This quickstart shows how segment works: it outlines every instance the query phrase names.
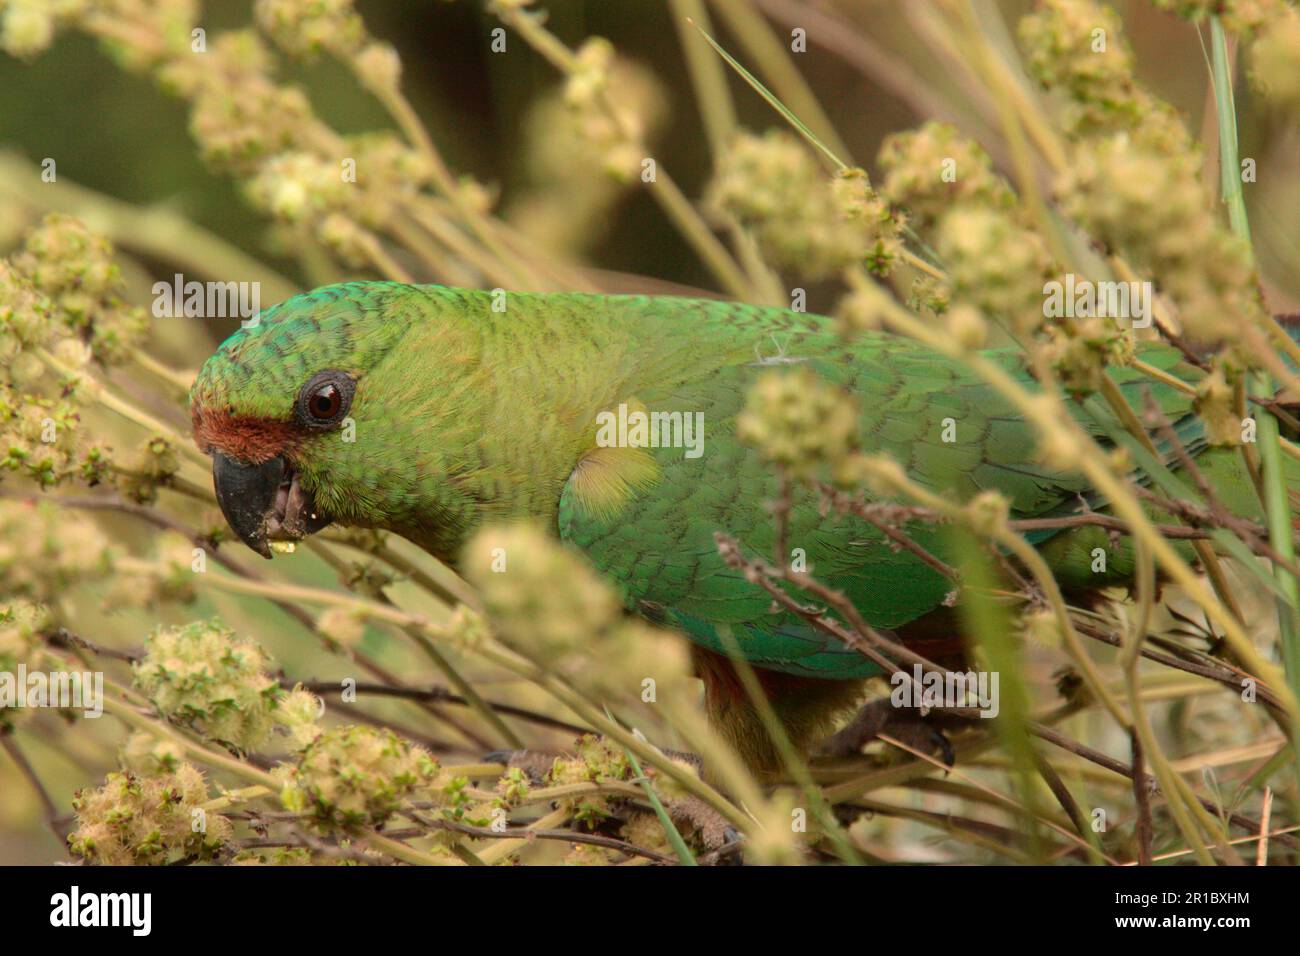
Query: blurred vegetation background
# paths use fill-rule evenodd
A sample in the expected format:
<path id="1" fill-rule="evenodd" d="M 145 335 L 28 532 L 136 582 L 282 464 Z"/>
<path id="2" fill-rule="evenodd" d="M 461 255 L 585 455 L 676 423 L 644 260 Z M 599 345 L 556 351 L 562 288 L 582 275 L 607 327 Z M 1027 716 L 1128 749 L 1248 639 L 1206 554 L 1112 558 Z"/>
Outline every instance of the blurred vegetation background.
<path id="1" fill-rule="evenodd" d="M 490 52 L 490 31 L 500 24 L 476 2 L 357 1 L 370 34 L 394 45 L 402 60 L 402 88 L 452 170 L 469 175 L 495 193 L 506 221 L 553 236 L 573 260 L 612 273 L 607 284 L 620 290 L 725 292 L 649 193 L 634 186 L 593 207 L 534 205 L 548 190 L 538 143 L 538 102 L 563 84 L 553 67 L 512 33 L 506 53 Z M 28 169 L 53 156 L 64 180 L 140 209 L 169 210 L 220 237 L 302 289 L 351 274 L 301 254 L 293 233 L 251 207 L 236 181 L 203 165 L 188 130 L 188 104 L 163 93 L 149 77 L 119 69 L 99 45 L 78 31 L 63 31 L 48 51 L 27 61 L 0 55 L 0 256 L 10 253 L 50 207 Z M 938 61 L 916 31 L 903 2 L 868 0 L 752 0 L 782 37 L 801 24 L 809 30 L 808 50 L 792 57 L 848 151 L 844 158 L 874 173 L 873 159 L 886 135 L 935 117 L 947 120 L 988 148 L 1003 175 L 1012 176 L 1002 135 L 981 116 L 971 84 Z M 713 171 L 709 142 L 671 11 L 665 0 L 550 0 L 547 27 L 572 49 L 597 34 L 645 70 L 643 94 L 659 104 L 647 135 L 653 154 L 689 197 L 701 197 Z M 1258 183 L 1246 192 L 1264 286 L 1275 312 L 1300 310 L 1300 175 L 1300 128 L 1259 107 L 1248 84 L 1236 87 L 1241 155 L 1258 160 Z M 189 608 L 126 608 L 105 618 L 97 611 L 111 587 L 97 586 L 70 598 L 102 642 L 133 647 L 159 621 L 176 624 L 212 614 L 264 644 L 286 674 L 330 680 L 354 671 L 342 658 L 331 657 L 285 614 L 266 603 L 204 591 Z M 1178 110 L 1203 142 L 1212 142 L 1215 114 L 1203 42 L 1195 26 L 1139 0 L 1117 0 L 1142 83 Z M 316 114 L 341 134 L 392 128 L 388 114 L 335 59 L 327 56 L 305 65 L 285 59 L 281 78 L 306 87 Z M 117 733 L 105 726 L 62 736 L 58 746 L 44 746 L 35 734 L 26 755 L 65 813 L 72 789 L 97 783 L 117 762 Z M 0 863 L 37 863 L 65 857 L 38 796 L 0 753 Z M 236 326 L 233 318 L 205 324 L 155 322 L 154 351 L 178 368 L 192 369 Z M 424 667 L 419 653 L 369 626 L 354 646 L 397 674 Z M 757 132 L 786 125 L 745 83 L 728 70 L 727 79 L 742 127 Z M 175 272 L 170 260 L 136 249 L 126 277 L 131 302 L 146 304 L 150 284 Z M 490 669 L 474 676 L 485 695 L 543 709 L 548 705 L 536 689 Z M 278 570 L 299 582 L 327 586 L 350 571 L 308 552 Z M 204 5 L 202 22 L 211 37 L 251 22 L 251 3 L 225 0 Z M 942 861 L 962 857 L 938 839 L 908 830 L 893 845 L 909 859 Z M 1170 719 L 1194 737 L 1225 717 L 1188 699 Z M 830 311 L 842 290 L 830 283 L 809 285 L 809 311 Z M 106 517 L 103 522 L 120 540 L 139 543 L 150 533 L 126 517 Z M 988 6 L 1013 25 L 1033 4 L 1007 0 Z M 372 713 L 409 725 L 412 711 L 399 703 L 378 703 Z M 1115 742 L 1084 714 L 1075 729 L 1098 746 Z M 422 593 L 402 582 L 389 591 L 406 608 L 422 608 Z M 742 44 L 720 17 L 714 28 L 720 42 L 746 62 Z M 187 428 L 176 391 L 176 406 L 150 409 L 181 430 Z M 128 446 L 139 435 L 120 423 L 107 438 Z M 537 736 L 537 744 L 570 742 L 573 734 L 556 729 Z M 1038 684 L 1051 684 L 1051 662 L 1035 663 Z M 1207 182 L 1217 180 L 1215 150 L 1206 150 Z M 1250 749 L 1252 728 L 1224 743 Z M 33 718 L 52 729 L 62 717 L 47 713 Z M 130 393 L 129 375 L 117 383 Z"/>
<path id="2" fill-rule="evenodd" d="M 97 43 L 78 32 L 60 34 L 52 51 L 29 62 L 0 57 L 0 144 L 33 162 L 53 155 L 64 177 L 135 205 L 166 204 L 301 281 L 305 280 L 265 219 L 245 203 L 233 179 L 205 168 L 187 131 L 187 105 L 161 91 L 148 77 L 118 70 Z M 452 168 L 500 189 L 504 207 L 530 193 L 528 117 L 540 94 L 563 83 L 550 65 L 518 39 L 502 55 L 490 52 L 490 32 L 499 22 L 474 2 L 360 0 L 356 5 L 374 34 L 395 45 L 402 59 L 404 89 Z M 878 64 L 865 68 L 876 48 L 887 52 L 942 94 L 950 112 L 944 117 L 972 136 L 989 132 L 970 105 L 967 85 L 936 62 L 908 24 L 903 4 L 884 0 L 753 0 L 782 27 L 823 11 L 856 28 L 853 34 L 810 29 L 809 51 L 795 60 L 855 160 L 868 166 L 886 135 L 927 119 L 876 74 L 890 74 L 905 88 L 908 76 Z M 546 5 L 549 28 L 573 47 L 592 34 L 607 37 L 621 53 L 650 69 L 666 100 L 665 121 L 654 140 L 655 153 L 690 195 L 700 195 L 712 171 L 708 145 L 676 30 L 665 0 L 557 0 Z M 1298 132 L 1255 104 L 1246 83 L 1237 90 L 1242 154 L 1260 161 L 1259 187 L 1246 192 L 1252 223 L 1269 241 L 1259 241 L 1265 271 L 1287 312 L 1300 305 L 1300 240 L 1288 226 L 1300 200 L 1294 169 Z M 1186 116 L 1193 131 L 1214 123 L 1204 53 L 1195 27 L 1140 0 L 1116 0 L 1135 54 L 1137 77 Z M 630 190 L 609 219 L 594 226 L 588 252 L 594 265 L 709 289 L 709 275 L 645 191 Z M 306 84 L 317 114 L 342 133 L 389 127 L 385 112 L 334 59 L 323 57 L 309 67 L 286 61 L 284 80 Z M 754 131 L 785 125 L 737 76 L 727 75 L 741 125 Z M 226 0 L 203 8 L 210 33 L 249 24 L 251 2 Z M 12 245 L 28 223 L 10 206 L 0 224 L 0 244 Z M 1005 0 L 997 5 L 1011 25 L 1032 7 L 1031 0 Z M 718 36 L 730 50 L 738 46 L 720 22 Z M 995 137 L 980 137 L 985 148 L 996 148 Z M 854 44 L 857 36 L 871 40 L 875 48 Z M 830 309 L 825 296 L 809 307 Z M 229 330 L 215 328 L 215 341 Z"/>

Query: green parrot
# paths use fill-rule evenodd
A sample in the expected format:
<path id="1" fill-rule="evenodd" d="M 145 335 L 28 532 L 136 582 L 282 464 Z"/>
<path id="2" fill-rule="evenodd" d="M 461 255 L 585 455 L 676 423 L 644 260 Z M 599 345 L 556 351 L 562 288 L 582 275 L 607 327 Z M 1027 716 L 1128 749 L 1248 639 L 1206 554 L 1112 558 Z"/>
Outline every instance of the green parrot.
<path id="1" fill-rule="evenodd" d="M 891 453 L 915 482 L 957 501 L 994 488 L 1008 499 L 1015 519 L 1077 514 L 1083 502 L 1105 509 L 1082 478 L 1041 463 L 1032 429 L 1006 400 L 962 365 L 914 341 L 879 332 L 843 339 L 833 319 L 775 308 L 693 298 L 487 292 L 387 282 L 354 282 L 323 287 L 280 303 L 228 338 L 202 368 L 190 393 L 195 440 L 212 458 L 216 497 L 231 528 L 252 549 L 270 558 L 269 540 L 301 538 L 331 523 L 399 533 L 455 568 L 467 538 L 484 522 L 523 517 L 542 521 L 616 587 L 629 610 L 687 635 L 714 724 L 756 766 L 772 766 L 777 758 L 725 652 L 738 645 L 793 740 L 809 748 L 854 701 L 878 666 L 797 617 L 775 611 L 769 596 L 723 562 L 713 535 L 725 530 L 755 556 L 770 557 L 775 533 L 769 504 L 779 493 L 775 471 L 736 437 L 735 421 L 753 381 L 771 368 L 800 365 L 857 396 L 862 450 Z M 824 517 L 814 491 L 797 490 L 788 533 L 817 579 L 847 595 L 867 621 L 934 660 L 961 655 L 960 622 L 949 605 L 952 581 L 857 517 Z M 1128 368 L 1109 371 L 1132 406 L 1140 410 L 1146 393 L 1161 407 L 1223 502 L 1241 516 L 1260 519 L 1255 492 L 1235 450 L 1210 448 L 1183 392 Z M 1067 594 L 1084 595 L 1130 580 L 1135 562 L 1128 546 L 1091 525 L 1031 537 Z M 682 441 L 644 448 L 611 442 L 601 427 L 639 412 L 681 413 Z M 1190 384 L 1203 374 L 1170 347 L 1139 345 L 1142 360 Z M 955 545 L 946 529 L 917 521 L 902 529 L 932 555 L 953 564 Z M 1027 384 L 1032 382 L 1015 351 L 985 352 Z M 1079 406 L 1077 419 L 1104 441 L 1101 427 Z M 1104 572 L 1094 571 L 1097 547 L 1108 553 Z"/>

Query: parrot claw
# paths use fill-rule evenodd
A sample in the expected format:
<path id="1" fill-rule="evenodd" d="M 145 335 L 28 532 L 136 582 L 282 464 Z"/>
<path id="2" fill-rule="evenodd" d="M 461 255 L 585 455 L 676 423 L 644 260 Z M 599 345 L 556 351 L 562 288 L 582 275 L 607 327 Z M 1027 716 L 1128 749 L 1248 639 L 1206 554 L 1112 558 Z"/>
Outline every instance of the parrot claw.
<path id="1" fill-rule="evenodd" d="M 945 766 L 950 768 L 955 765 L 956 753 L 952 744 L 938 723 L 954 720 L 939 713 L 923 714 L 913 708 L 901 708 L 893 706 L 889 698 L 885 697 L 870 702 L 863 706 L 847 725 L 830 737 L 822 749 L 822 754 L 836 759 L 858 755 L 865 744 L 883 734 L 923 752 L 940 755 Z"/>
<path id="2" fill-rule="evenodd" d="M 952 743 L 943 731 L 937 728 L 931 728 L 931 742 L 941 755 L 943 763 L 950 769 L 955 765 L 956 754 Z"/>
<path id="3" fill-rule="evenodd" d="M 727 826 L 723 832 L 723 844 L 700 859 L 701 863 L 722 866 L 745 866 L 744 860 L 743 835 L 733 827 Z"/>
<path id="4" fill-rule="evenodd" d="M 743 865 L 744 836 L 714 809 L 692 795 L 665 800 L 665 807 L 673 820 L 687 823 L 694 828 L 706 851 L 700 858 L 700 862 L 709 865 Z M 543 779 L 559 754 L 537 750 L 516 750 L 502 749 L 488 752 L 480 757 L 482 763 L 496 763 L 523 770 L 534 785 L 542 785 Z M 699 756 L 690 752 L 665 750 L 665 755 L 676 761 L 687 764 L 702 772 L 702 762 Z M 641 812 L 649 812 L 648 805 L 641 808 Z"/>

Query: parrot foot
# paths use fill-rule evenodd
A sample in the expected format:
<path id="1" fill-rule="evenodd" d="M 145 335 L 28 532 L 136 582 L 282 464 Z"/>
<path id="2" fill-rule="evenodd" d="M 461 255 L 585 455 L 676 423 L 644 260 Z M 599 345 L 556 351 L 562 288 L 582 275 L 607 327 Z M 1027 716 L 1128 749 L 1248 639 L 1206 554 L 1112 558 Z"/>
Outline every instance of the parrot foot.
<path id="1" fill-rule="evenodd" d="M 838 758 L 856 756 L 865 744 L 883 734 L 887 735 L 910 747 L 925 753 L 939 755 L 946 766 L 951 767 L 955 764 L 955 750 L 939 722 L 953 726 L 962 726 L 963 720 L 934 712 L 923 713 L 914 708 L 895 707 L 888 696 L 866 703 L 846 725 L 829 738 L 822 748 L 823 755 Z"/>
<path id="2" fill-rule="evenodd" d="M 743 865 L 743 837 L 721 814 L 693 795 L 664 800 L 666 810 L 673 821 L 694 831 L 705 852 L 698 861 L 707 865 Z M 501 763 L 507 767 L 523 770 L 533 785 L 542 786 L 547 773 L 561 753 L 538 750 L 514 750 L 502 749 L 482 754 L 481 763 Z M 698 755 L 685 751 L 663 750 L 664 754 L 676 762 L 686 764 L 702 775 L 702 761 Z M 640 812 L 650 812 L 647 804 Z"/>
<path id="3" fill-rule="evenodd" d="M 543 777 L 551 768 L 556 758 L 563 755 L 559 751 L 499 749 L 483 754 L 480 760 L 484 763 L 500 763 L 509 768 L 523 769 L 535 783 L 540 783 Z M 691 752 L 663 749 L 663 753 L 672 760 L 689 765 L 696 773 L 702 775 L 703 763 L 699 756 Z"/>
<path id="4" fill-rule="evenodd" d="M 743 865 L 743 837 L 721 814 L 694 796 L 685 796 L 667 801 L 665 807 L 673 823 L 693 828 L 706 852 L 697 859 L 702 865 Z"/>

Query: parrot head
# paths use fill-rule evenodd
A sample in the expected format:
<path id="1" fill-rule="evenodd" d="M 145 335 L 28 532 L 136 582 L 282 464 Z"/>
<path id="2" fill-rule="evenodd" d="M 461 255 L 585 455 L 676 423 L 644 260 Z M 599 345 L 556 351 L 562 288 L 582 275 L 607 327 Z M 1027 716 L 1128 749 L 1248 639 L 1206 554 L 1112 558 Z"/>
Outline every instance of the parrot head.
<path id="1" fill-rule="evenodd" d="M 215 496 L 230 527 L 253 551 L 270 558 L 274 541 L 296 541 L 330 524 L 394 531 L 454 567 L 471 532 L 484 521 L 520 518 L 553 521 L 567 480 L 576 475 L 581 499 L 602 500 L 631 485 L 616 467 L 621 456 L 593 454 L 597 413 L 622 401 L 624 378 L 607 370 L 631 365 L 631 360 L 600 338 L 596 320 L 604 313 L 567 302 L 551 306 L 520 293 L 510 314 L 498 313 L 489 292 L 388 282 L 358 282 L 322 287 L 279 303 L 231 335 L 203 365 L 190 391 L 195 442 L 212 459 Z M 645 477 L 638 456 L 637 482 Z"/>
<path id="2" fill-rule="evenodd" d="M 277 304 L 231 335 L 204 364 L 190 391 L 193 434 L 199 447 L 212 457 L 215 496 L 229 526 L 242 541 L 264 557 L 271 557 L 270 541 L 300 539 L 337 520 L 344 524 L 377 527 L 390 525 L 393 515 L 382 496 L 366 491 L 383 486 L 399 494 L 410 478 L 402 474 L 402 456 L 394 454 L 385 423 L 401 419 L 390 406 L 396 392 L 388 381 L 378 388 L 375 379 L 391 373 L 395 347 L 411 326 L 401 303 L 411 288 L 389 283 L 352 283 L 321 288 Z"/>

